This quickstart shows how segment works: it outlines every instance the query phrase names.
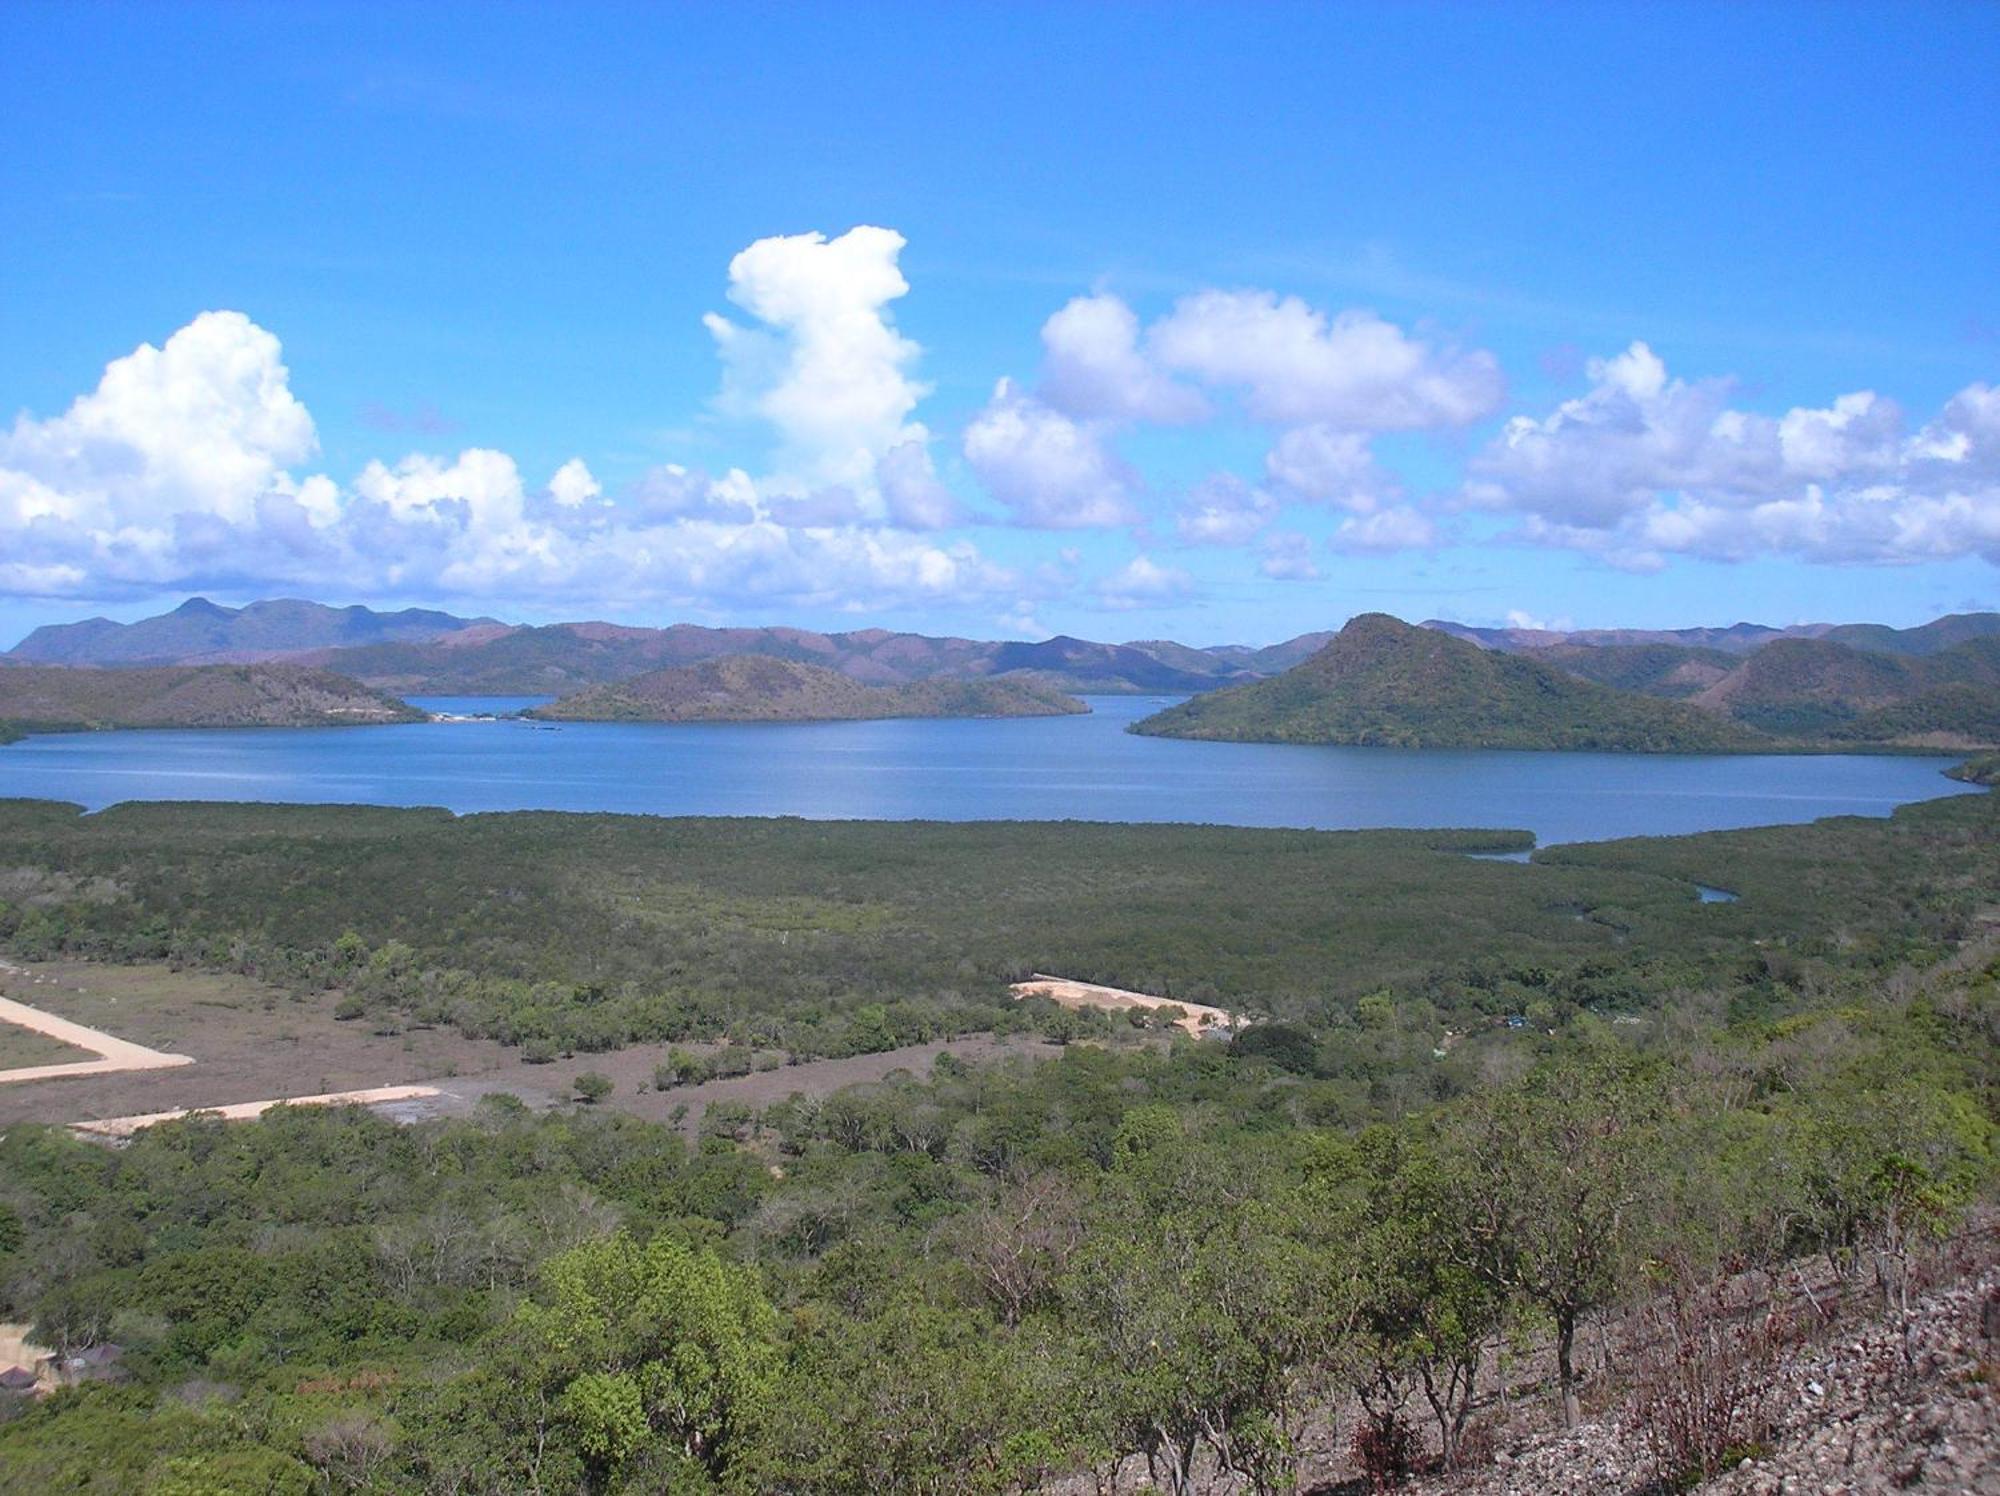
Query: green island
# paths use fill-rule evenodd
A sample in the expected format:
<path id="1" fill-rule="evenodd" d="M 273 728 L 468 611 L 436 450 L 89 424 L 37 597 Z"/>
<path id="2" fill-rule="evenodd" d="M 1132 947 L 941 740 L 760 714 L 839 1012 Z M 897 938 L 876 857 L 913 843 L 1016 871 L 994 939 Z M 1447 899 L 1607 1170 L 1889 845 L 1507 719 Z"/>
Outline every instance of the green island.
<path id="1" fill-rule="evenodd" d="M 1557 646 L 1515 654 L 1486 648 L 1443 632 L 1372 613 L 1354 619 L 1318 652 L 1276 676 L 1195 696 L 1132 725 L 1136 733 L 1174 738 L 1417 748 L 1580 750 L 1651 752 L 1772 752 L 1880 749 L 1951 752 L 2000 743 L 2000 641 L 1984 635 L 1917 658 L 1875 653 L 1827 639 L 1775 639 L 1740 659 L 1711 649 L 1670 644 Z"/>
<path id="2" fill-rule="evenodd" d="M 1029 680 L 940 678 L 892 685 L 867 685 L 831 668 L 746 653 L 647 673 L 613 683 L 590 687 L 523 714 L 532 718 L 554 721 L 653 722 L 789 722 L 902 718 L 989 718 L 1063 715 L 1088 712 L 1087 705 L 1053 688 Z"/>
<path id="3" fill-rule="evenodd" d="M 1037 1491 L 1154 1469 L 1166 1489 L 1292 1490 L 1348 1459 L 1367 1469 L 1476 1463 L 1505 1407 L 1616 1408 L 1661 1479 L 1685 1485 L 1738 1463 L 1748 1413 L 1695 1437 L 1647 1400 L 1690 1323 L 1730 1352 L 1702 1372 L 1739 1390 L 1770 1370 L 1723 1320 L 1687 1320 L 1720 1273 L 1847 1337 L 1913 1294 L 1994 1197 L 2000 1092 L 2000 796 L 1973 793 L 1906 807 L 1892 817 L 1545 849 L 1524 866 L 1466 856 L 1526 849 L 1518 831 L 1300 833 L 1182 826 L 739 821 L 272 806 L 0 803 L 0 951 L 115 994 L 136 1025 L 146 984 L 238 983 L 301 1050 L 358 1035 L 392 1057 L 453 1034 L 567 1077 L 563 1095 L 489 1091 L 446 1115 L 403 1124 L 358 1108 L 282 1108 L 250 1123 L 198 1118 L 146 1128 L 118 1147 L 25 1119 L 74 1091 L 0 1101 L 0 1312 L 62 1355 L 116 1347 L 113 1371 L 0 1413 L 0 1468 L 13 1488 L 221 1492 Z M 1008 984 L 1040 970 L 1232 1010 L 1234 1032 L 1190 1039 L 1157 1015 L 1014 999 Z M 251 1015 L 207 997 L 177 1010 L 172 1039 L 204 1065 Z M 814 1090 L 814 1070 L 876 1053 L 892 1064 L 864 1084 Z M 1829 1322 L 1791 1294 L 1798 1265 Z"/>
<path id="4" fill-rule="evenodd" d="M 15 664 L 0 670 L 0 742 L 12 741 L 25 733 L 126 728 L 373 725 L 424 720 L 425 714 L 401 701 L 333 672 L 295 664 L 262 663 L 99 669 Z"/>

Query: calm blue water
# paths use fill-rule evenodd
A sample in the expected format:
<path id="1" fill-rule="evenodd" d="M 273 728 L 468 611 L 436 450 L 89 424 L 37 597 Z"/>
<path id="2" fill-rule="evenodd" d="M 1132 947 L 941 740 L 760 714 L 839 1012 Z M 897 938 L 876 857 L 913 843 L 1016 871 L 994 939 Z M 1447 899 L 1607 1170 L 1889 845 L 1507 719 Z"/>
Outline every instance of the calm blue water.
<path id="1" fill-rule="evenodd" d="M 462 813 L 533 808 L 688 815 L 794 815 L 813 818 L 1182 821 L 1321 828 L 1483 826 L 1531 829 L 1543 843 L 1803 821 L 1831 814 L 1881 815 L 1906 802 L 1965 790 L 1939 773 L 1950 760 L 1893 756 L 1719 757 L 1327 748 L 1185 742 L 1129 736 L 1122 728 L 1169 698 L 1095 698 L 1091 717 L 977 721 L 904 721 L 787 725 L 564 725 L 556 731 L 510 720 L 321 730 L 135 731 L 31 737 L 0 750 L 0 795 L 75 800 L 93 809 L 132 798 L 440 805 Z M 514 710 L 532 698 L 422 698 L 432 711 Z"/>

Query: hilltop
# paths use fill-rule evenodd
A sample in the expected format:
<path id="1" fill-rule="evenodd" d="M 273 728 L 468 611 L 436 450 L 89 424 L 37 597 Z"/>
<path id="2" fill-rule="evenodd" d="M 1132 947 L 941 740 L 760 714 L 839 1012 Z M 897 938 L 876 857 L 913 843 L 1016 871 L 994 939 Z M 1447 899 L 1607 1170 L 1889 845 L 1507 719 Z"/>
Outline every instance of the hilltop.
<path id="1" fill-rule="evenodd" d="M 286 664 L 251 664 L 102 670 L 54 666 L 18 666 L 0 672 L 0 723 L 19 730 L 196 727 L 367 725 L 423 720 L 424 713 L 346 677 L 326 671 Z"/>
<path id="2" fill-rule="evenodd" d="M 1379 613 L 1357 617 L 1316 654 L 1272 679 L 1209 693 L 1146 718 L 1132 730 L 1158 736 L 1229 740 L 1436 748 L 1588 749 L 1663 752 L 1712 752 L 1747 748 L 1755 739 L 1742 728 L 1692 707 L 1598 684 L 1532 659 L 1488 650 L 1434 629 L 1416 627 Z"/>
<path id="3" fill-rule="evenodd" d="M 911 718 L 1052 716 L 1086 712 L 1085 704 L 1031 680 L 936 680 L 892 686 L 866 686 L 832 669 L 755 655 L 743 655 L 651 672 L 616 684 L 592 687 L 527 714 L 549 720 L 642 722 L 755 721 L 766 722 Z"/>

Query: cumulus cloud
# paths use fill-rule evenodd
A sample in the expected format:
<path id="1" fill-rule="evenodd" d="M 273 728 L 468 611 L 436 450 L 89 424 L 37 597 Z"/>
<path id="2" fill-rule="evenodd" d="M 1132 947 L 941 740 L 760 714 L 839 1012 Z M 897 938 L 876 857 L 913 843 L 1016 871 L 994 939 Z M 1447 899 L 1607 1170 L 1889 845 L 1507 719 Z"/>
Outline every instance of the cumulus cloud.
<path id="1" fill-rule="evenodd" d="M 1841 395 L 1824 408 L 1800 407 L 1775 417 L 1735 408 L 1730 381 L 1675 379 L 1648 345 L 1637 341 L 1619 355 L 1589 363 L 1590 389 L 1541 418 L 1518 416 L 1471 463 L 1462 496 L 1469 505 L 1517 515 L 1523 539 L 1584 551 L 1631 569 L 1656 569 L 1675 553 L 1731 561 L 1774 552 L 1824 562 L 1907 562 L 1977 554 L 2000 560 L 2000 397 L 1986 384 L 1970 385 L 1913 436 L 1898 405 L 1868 391 Z"/>
<path id="2" fill-rule="evenodd" d="M 676 465 L 656 469 L 613 500 L 581 459 L 564 463 L 542 489 L 530 491 L 509 454 L 485 448 L 368 462 L 349 484 L 293 470 L 316 451 L 313 420 L 291 389 L 276 337 L 236 312 L 204 313 L 157 348 L 147 345 L 109 365 L 97 388 L 54 418 L 21 417 L 0 439 L 0 589 L 30 595 L 108 597 L 182 588 L 341 590 L 362 595 L 426 594 L 491 599 L 532 592 L 538 599 L 704 606 L 770 603 L 873 607 L 1018 596 L 1018 579 L 963 541 L 935 543 L 895 529 L 851 523 L 852 495 L 832 487 L 825 515 L 781 517 L 777 506 L 814 497 L 766 494 L 740 469 L 715 478 Z M 942 502 L 921 486 L 927 467 L 891 446 L 886 453 L 906 513 Z"/>
<path id="3" fill-rule="evenodd" d="M 1376 463 L 1367 435 L 1361 432 L 1343 431 L 1320 422 L 1286 430 L 1266 458 L 1266 471 L 1271 483 L 1286 494 L 1308 502 L 1329 504 L 1358 514 L 1365 514 L 1400 496 L 1400 485 Z"/>
<path id="4" fill-rule="evenodd" d="M 581 458 L 572 458 L 563 464 L 550 479 L 548 491 L 555 503 L 567 509 L 576 509 L 600 497 L 602 489 L 589 468 Z"/>
<path id="5" fill-rule="evenodd" d="M 893 447 L 876 462 L 876 478 L 888 520 L 912 531 L 946 529 L 963 523 L 969 517 L 962 502 L 939 480 L 927 444 L 912 440 Z"/>
<path id="6" fill-rule="evenodd" d="M 1283 425 L 1319 423 L 1346 431 L 1391 431 L 1462 426 L 1494 412 L 1505 394 L 1498 362 L 1489 352 L 1431 344 L 1364 310 L 1347 310 L 1330 317 L 1296 297 L 1278 297 L 1274 292 L 1206 290 L 1183 299 L 1149 331 L 1150 350 L 1164 367 L 1196 376 L 1211 384 L 1242 389 L 1246 409 L 1257 419 Z"/>
<path id="7" fill-rule="evenodd" d="M 1279 506 L 1274 498 L 1228 473 L 1216 473 L 1204 479 L 1189 492 L 1176 514 L 1176 530 L 1182 540 L 1191 544 L 1240 545 L 1249 542 L 1275 519 Z"/>
<path id="8" fill-rule="evenodd" d="M 715 313 L 703 318 L 724 363 L 723 409 L 767 420 L 779 435 L 779 479 L 805 488 L 872 484 L 876 462 L 892 448 L 927 436 L 909 417 L 929 389 L 911 376 L 922 349 L 894 328 L 888 305 L 910 289 L 897 264 L 906 240 L 893 230 L 861 225 L 832 240 L 817 232 L 760 239 L 731 259 L 729 299 L 764 325 L 750 328 Z"/>
<path id="9" fill-rule="evenodd" d="M 1106 432 L 1099 424 L 1076 421 L 1003 377 L 990 401 L 964 432 L 964 457 L 988 490 L 1022 524 L 1042 528 L 1068 529 L 1117 526 L 1137 521 L 1138 477 L 1110 450 Z"/>
<path id="10" fill-rule="evenodd" d="M 1430 517 L 1407 505 L 1397 505 L 1344 519 L 1328 542 L 1334 549 L 1350 553 L 1379 554 L 1411 549 L 1425 549 L 1435 546 L 1440 539 L 1437 527 Z"/>
<path id="11" fill-rule="evenodd" d="M 1102 579 L 1097 589 L 1100 602 L 1107 607 L 1120 610 L 1177 603 L 1186 599 L 1194 592 L 1193 579 L 1188 573 L 1177 568 L 1161 566 L 1142 553 L 1134 557 L 1122 567 Z"/>
<path id="12" fill-rule="evenodd" d="M 0 519 L 13 528 L 41 520 L 122 533 L 135 545 L 157 540 L 161 513 L 205 514 L 236 524 L 253 518 L 258 499 L 290 484 L 284 470 L 316 453 L 318 439 L 309 413 L 292 394 L 277 339 L 236 311 L 204 312 L 157 347 L 147 344 L 108 365 L 95 390 L 78 398 L 63 415 L 38 422 L 23 414 L 0 440 Z"/>
<path id="13" fill-rule="evenodd" d="M 1311 538 L 1302 533 L 1286 531 L 1272 534 L 1263 541 L 1259 571 L 1264 577 L 1286 581 L 1309 581 L 1318 579 L 1322 574 L 1313 558 Z"/>
<path id="14" fill-rule="evenodd" d="M 1048 403 L 1070 416 L 1087 419 L 1129 420 L 1173 424 L 1202 420 L 1209 414 L 1208 404 L 1199 392 L 1176 382 L 1140 350 L 1138 317 L 1124 301 L 1110 293 L 1076 298 L 1048 319 L 1041 331 L 1044 353 L 1041 393 Z"/>

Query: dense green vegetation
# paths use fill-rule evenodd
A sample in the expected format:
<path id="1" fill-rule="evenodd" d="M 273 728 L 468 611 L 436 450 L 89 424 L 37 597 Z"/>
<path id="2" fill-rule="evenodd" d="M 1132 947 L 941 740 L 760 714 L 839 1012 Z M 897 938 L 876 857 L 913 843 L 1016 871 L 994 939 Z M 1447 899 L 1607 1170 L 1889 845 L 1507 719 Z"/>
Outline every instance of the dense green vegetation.
<path id="1" fill-rule="evenodd" d="M 1647 1263 L 1694 1273 L 1824 1251 L 1848 1272 L 1895 1276 L 1993 1180 L 1995 967 L 1988 964 L 1837 1009 L 1796 998 L 1785 1015 L 1711 1029 L 1681 1021 L 1618 1038 L 1601 1024 L 1497 1039 L 1486 1067 L 1505 1079 L 1358 1131 L 1339 1125 L 1339 1088 L 1280 1047 L 1073 1048 L 1057 1062 L 973 1071 L 941 1059 L 933 1074 L 715 1120 L 702 1144 L 593 1106 L 536 1118 L 497 1098 L 470 1120 L 401 1128 L 360 1113 L 298 1112 L 234 1127 L 199 1119 L 152 1130 L 118 1151 L 26 1126 L 0 1136 L 0 1299 L 58 1350 L 116 1341 L 128 1382 L 80 1387 L 0 1423 L 0 1487 L 154 1492 L 1017 1491 L 1135 1454 L 1176 1492 L 1219 1463 L 1260 1491 L 1290 1490 L 1308 1424 L 1422 1421 L 1432 1450 L 1459 1446 L 1502 1332 L 1579 1345 L 1578 1328 L 1651 1294 Z"/>
<path id="2" fill-rule="evenodd" d="M 818 824 L 244 806 L 0 804 L 7 950 L 201 962 L 344 991 L 367 1012 L 615 1044 L 642 1028 L 845 1051 L 958 1028 L 1043 1020 L 1070 1043 L 1057 1059 L 935 1066 L 825 1098 L 710 1108 L 698 1140 L 620 1114 L 595 1084 L 547 1115 L 492 1097 L 469 1118 L 403 1127 L 357 1112 L 278 1112 L 259 1124 L 174 1123 L 114 1149 L 27 1125 L 0 1134 L 0 1310 L 64 1352 L 115 1341 L 124 1378 L 0 1407 L 0 1489 L 178 1492 L 1015 1492 L 1136 1458 L 1176 1492 L 1223 1468 L 1255 1492 L 1293 1490 L 1307 1430 L 1333 1419 L 1360 1450 L 1416 1440 L 1440 1458 L 1474 1442 L 1496 1354 L 1544 1341 L 1560 1352 L 1550 1400 L 1573 1408 L 1605 1321 L 1650 1302 L 1661 1281 L 1817 1254 L 1894 1298 L 1929 1242 L 1994 1187 L 2000 1091 L 2000 796 L 1964 794 L 1872 819 L 1550 849 L 1528 866 L 1476 861 L 1454 849 L 1525 846 L 1521 833 L 1306 833 L 1136 826 Z M 998 985 L 1030 966 L 1261 1006 L 1271 1017 L 1225 1044 L 1016 1007 Z M 1693 883 L 1732 888 L 1738 903 L 1699 905 Z"/>
<path id="3" fill-rule="evenodd" d="M 17 731 L 149 727 L 315 726 L 421 721 L 423 713 L 341 675 L 297 666 L 257 664 L 103 670 L 54 666 L 14 666 L 0 670 L 0 720 Z"/>
<path id="4" fill-rule="evenodd" d="M 1946 771 L 1949 776 L 1964 782 L 1988 786 L 2000 786 L 2000 754 L 1990 753 L 1974 756 Z"/>
<path id="5" fill-rule="evenodd" d="M 1174 826 L 678 820 L 531 813 L 454 818 L 442 812 L 363 808 L 124 804 L 90 817 L 50 802 L 0 802 L 0 837 L 13 870 L 0 912 L 0 940 L 18 954 L 166 960 L 236 969 L 296 988 L 343 988 L 359 1011 L 580 1051 L 723 1036 L 804 1057 L 872 1051 L 1022 1020 L 1005 987 L 1036 969 L 1321 1025 L 1350 1021 L 1359 998 L 1386 987 L 1420 997 L 1461 1028 L 1538 1002 L 1619 1012 L 1730 970 L 1751 937 L 1804 962 L 1902 960 L 1913 938 L 1942 949 L 1970 919 L 1996 802 L 1980 795 L 1913 807 L 1894 817 L 1743 834 L 1711 859 L 1703 838 L 1645 843 L 1618 869 L 1548 859 L 1530 867 L 1470 860 L 1452 849 L 1524 847 L 1524 833 L 1296 832 Z M 1800 880 L 1799 857 L 1840 868 L 1836 887 Z M 1737 905 L 1698 905 L 1695 881 L 1740 891 Z"/>
<path id="6" fill-rule="evenodd" d="M 869 686 L 829 668 L 754 655 L 742 655 L 652 672 L 612 684 L 592 687 L 525 714 L 549 720 L 662 722 L 741 721 L 765 722 L 907 718 L 1051 716 L 1086 712 L 1088 707 L 1071 697 L 1028 681 L 939 679 L 889 686 Z"/>
<path id="7" fill-rule="evenodd" d="M 1133 731 L 1167 737 L 1423 748 L 1589 749 L 1652 752 L 1731 751 L 1748 747 L 1753 740 L 1742 728 L 1695 708 L 1611 688 L 1524 657 L 1486 650 L 1443 633 L 1372 613 L 1356 618 L 1319 652 L 1275 678 L 1197 696 L 1136 723 Z"/>
<path id="8" fill-rule="evenodd" d="M 1872 653 L 1830 640 L 1781 640 L 1759 649 L 1697 699 L 1757 730 L 1788 738 L 1855 743 L 1926 743 L 1982 744 L 2000 741 L 2000 638 L 1972 639 L 1928 655 L 1902 656 Z"/>

